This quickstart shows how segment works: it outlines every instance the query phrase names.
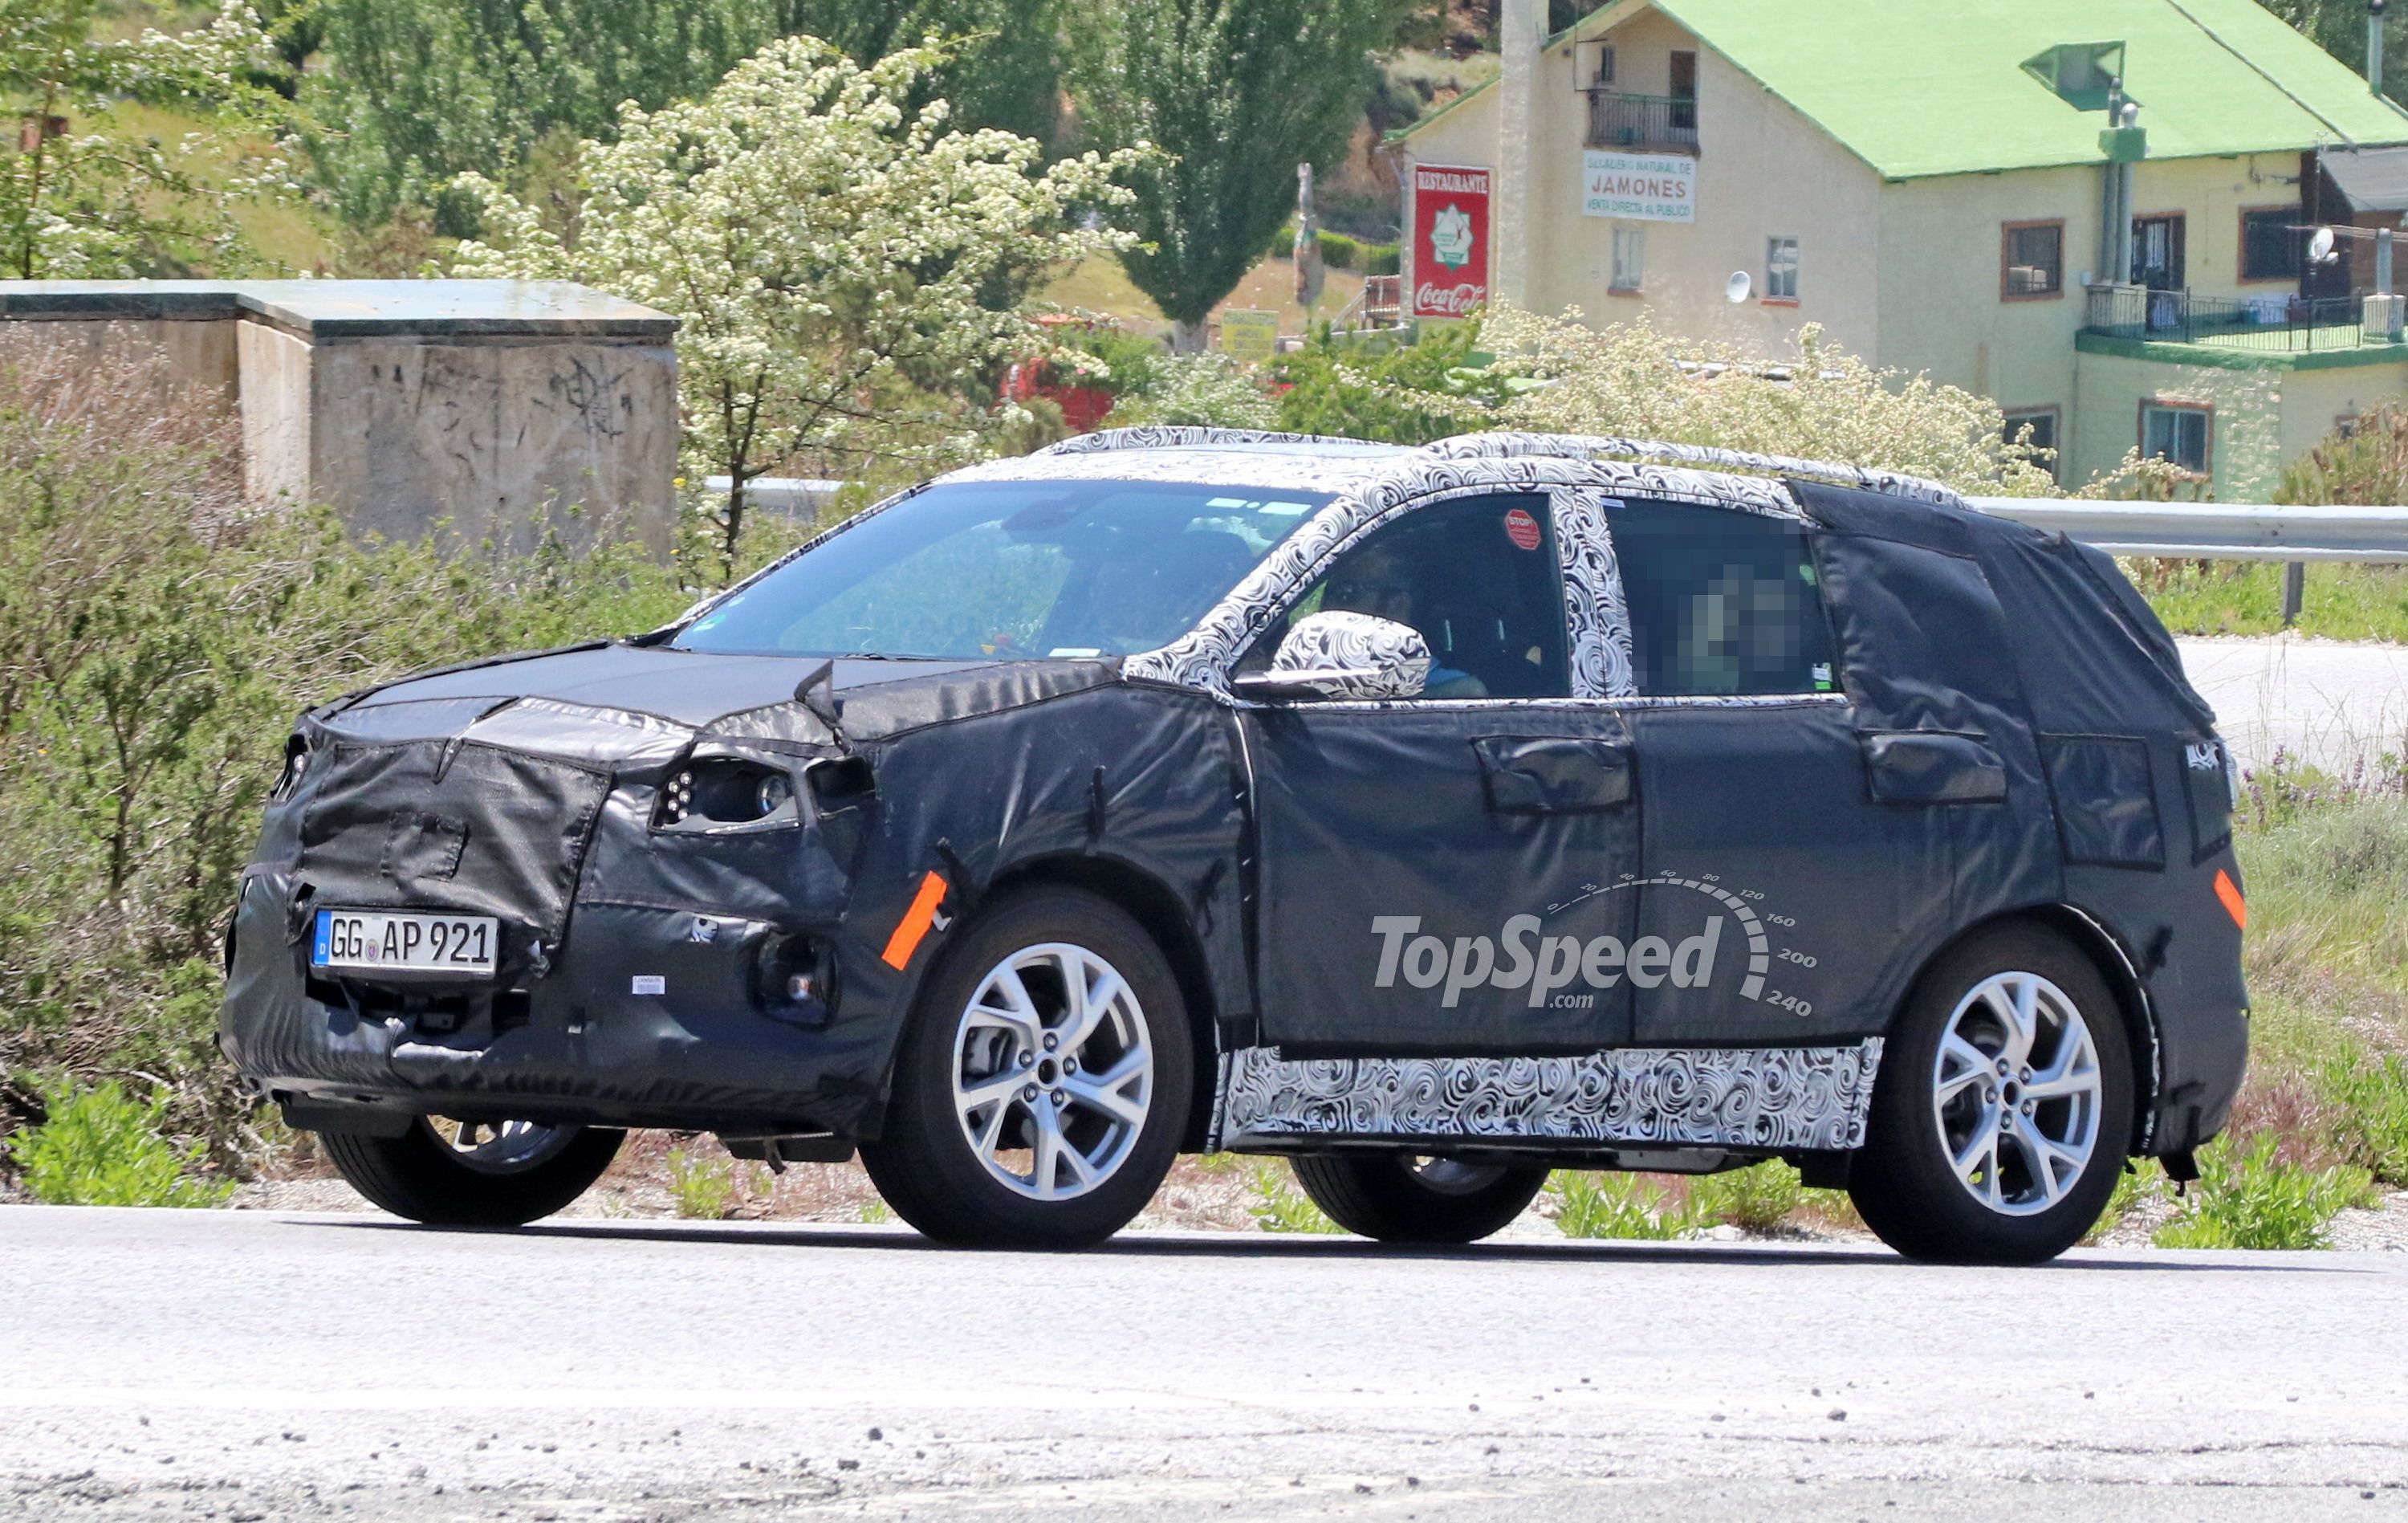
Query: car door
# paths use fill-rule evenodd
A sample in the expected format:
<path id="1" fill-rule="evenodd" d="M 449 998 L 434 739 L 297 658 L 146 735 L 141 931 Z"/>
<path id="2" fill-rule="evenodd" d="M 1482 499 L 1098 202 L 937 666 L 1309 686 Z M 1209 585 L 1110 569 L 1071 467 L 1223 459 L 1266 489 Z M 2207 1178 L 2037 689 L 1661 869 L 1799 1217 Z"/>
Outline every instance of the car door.
<path id="1" fill-rule="evenodd" d="M 1573 701 L 1575 658 L 1586 649 L 1566 636 L 1566 553 L 1547 495 L 1469 492 L 1425 503 L 1375 529 L 1312 572 L 1292 604 L 1239 666 L 1265 667 L 1290 620 L 1340 608 L 1412 625 L 1430 645 L 1433 668 L 1422 698 L 1375 702 L 1299 699 L 1248 705 L 1241 714 L 1255 804 L 1255 931 L 1263 1041 L 1295 1055 L 1584 1053 L 1622 1042 L 1629 1033 L 1629 991 L 1614 967 L 1628 946 L 1636 903 L 1608 889 L 1639 862 L 1628 727 L 1618 710 Z"/>
<path id="2" fill-rule="evenodd" d="M 1976 749 L 1961 736 L 1870 737 L 1862 732 L 1840 680 L 1820 576 L 1803 520 L 1673 502 L 1631 500 L 1611 504 L 1606 514 L 1627 598 L 1639 705 L 1633 714 L 1644 847 L 1637 885 L 1640 942 L 1648 948 L 1644 979 L 1634 950 L 1634 1040 L 1641 1043 L 1735 1045 L 1816 1042 L 1881 1029 L 1900 946 L 1928 938 L 1948 910 L 1948 826 L 1939 811 L 1876 797 L 1868 774 L 1874 762 L 1906 774 L 1922 759 L 1940 787 L 1969 795 L 1988 786 Z"/>

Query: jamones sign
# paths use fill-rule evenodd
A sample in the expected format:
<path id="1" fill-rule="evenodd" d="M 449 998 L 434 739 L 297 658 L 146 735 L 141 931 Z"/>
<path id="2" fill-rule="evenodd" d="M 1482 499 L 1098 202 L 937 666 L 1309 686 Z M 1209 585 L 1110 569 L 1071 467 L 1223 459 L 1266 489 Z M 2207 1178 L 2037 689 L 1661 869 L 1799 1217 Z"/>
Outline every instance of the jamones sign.
<path id="1" fill-rule="evenodd" d="M 1467 318 L 1488 300 L 1491 172 L 1487 167 L 1415 164 L 1412 172 L 1412 292 L 1405 305 L 1409 318 Z"/>

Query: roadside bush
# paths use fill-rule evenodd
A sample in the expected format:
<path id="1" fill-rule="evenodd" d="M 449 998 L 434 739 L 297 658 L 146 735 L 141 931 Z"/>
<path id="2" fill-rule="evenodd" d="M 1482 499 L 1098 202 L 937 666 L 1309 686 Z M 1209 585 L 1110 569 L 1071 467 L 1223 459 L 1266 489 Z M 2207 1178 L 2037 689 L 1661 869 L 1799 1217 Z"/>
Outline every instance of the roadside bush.
<path id="1" fill-rule="evenodd" d="M 1749 1167 L 1694 1178 L 1688 1184 L 1687 1214 L 1694 1225 L 1729 1224 L 1759 1237 L 1773 1232 L 1804 1202 L 1805 1193 L 1800 1176 L 1794 1167 L 1779 1160 L 1770 1160 Z"/>
<path id="2" fill-rule="evenodd" d="M 1599 1171 L 1563 1171 L 1556 1172 L 1551 1188 L 1555 1198 L 1557 1227 L 1568 1238 L 1667 1241 L 1679 1238 L 1698 1225 L 1680 1200 L 1657 1182 L 1640 1174 Z"/>
<path id="3" fill-rule="evenodd" d="M 1296 1182 L 1284 1161 L 1263 1161 L 1253 1165 L 1253 1182 L 1255 1199 L 1248 1207 L 1249 1213 L 1264 1231 L 1288 1233 L 1338 1234 L 1344 1230 L 1321 1212 Z"/>
<path id="4" fill-rule="evenodd" d="M 187 1174 L 185 1158 L 158 1134 L 166 1106 L 163 1099 L 136 1100 L 113 1080 L 79 1092 L 63 1079 L 39 1086 L 48 1119 L 41 1125 L 21 1132 L 10 1147 L 25 1188 L 40 1202 L 60 1205 L 204 1207 L 221 1204 L 235 1187 L 231 1179 L 197 1179 Z"/>
<path id="5" fill-rule="evenodd" d="M 613 534 L 609 518 L 566 513 L 530 554 L 445 543 L 360 546 L 322 509 L 262 512 L 242 502 L 230 413 L 211 395 L 169 396 L 150 366 L 38 351 L 23 341 L 0 352 L 0 856 L 12 869 L 0 883 L 0 1126 L 44 1112 L 34 1072 L 62 1071 L 82 1085 L 139 1072 L 154 1085 L 170 1131 L 202 1140 L 222 1164 L 244 1151 L 251 1102 L 235 1092 L 213 1043 L 222 927 L 294 714 L 306 706 L 416 668 L 652 626 L 686 600 L 673 575 Z"/>
<path id="6" fill-rule="evenodd" d="M 2379 1181 L 2408 1187 L 2408 1061 L 2395 1053 L 2369 1061 L 2354 1044 L 2323 1062 L 2317 1076 L 2325 1094 L 2340 1108 L 2344 1118 L 2336 1142 L 2341 1149 Z"/>
<path id="7" fill-rule="evenodd" d="M 1145 424 L 1211 425 L 1240 428 L 1273 428 L 1281 425 L 1280 410 L 1254 370 L 1218 352 L 1158 355 L 1140 392 L 1122 394 L 1105 421 L 1108 428 Z"/>
<path id="8" fill-rule="evenodd" d="M 2365 1170 L 2343 1164 L 2316 1170 L 2276 1161 L 2281 1137 L 2262 1132 L 2243 1142 L 2228 1136 L 2199 1151 L 2200 1180 L 2189 1188 L 2180 1213 L 2152 1236 L 2159 1247 L 2242 1249 L 2315 1249 L 2330 1245 L 2327 1227 L 2334 1215 L 2366 1198 L 2371 1181 Z"/>
<path id="9" fill-rule="evenodd" d="M 1418 342 L 1376 354 L 1333 344 L 1325 333 L 1304 349 L 1282 357 L 1274 372 L 1286 387 L 1278 403 L 1278 426 L 1288 430 L 1417 445 L 1454 434 L 1498 426 L 1498 410 L 1510 395 L 1510 378 L 1504 373 L 1474 363 L 1478 328 L 1469 323 L 1426 331 Z"/>

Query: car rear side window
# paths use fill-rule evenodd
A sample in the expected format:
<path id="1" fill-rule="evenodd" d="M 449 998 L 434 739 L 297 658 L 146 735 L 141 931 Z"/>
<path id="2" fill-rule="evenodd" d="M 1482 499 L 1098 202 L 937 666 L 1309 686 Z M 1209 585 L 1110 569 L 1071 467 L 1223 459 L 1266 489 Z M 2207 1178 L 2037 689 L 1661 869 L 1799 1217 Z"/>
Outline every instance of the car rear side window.
<path id="1" fill-rule="evenodd" d="M 1609 510 L 1608 519 L 1628 605 L 1640 693 L 1652 697 L 1808 694 L 1834 691 L 1830 633 L 1804 527 L 1792 521 L 1725 509 L 1668 502 L 1627 502 Z"/>
<path id="2" fill-rule="evenodd" d="M 1431 698 L 1564 697 L 1570 694 L 1561 576 L 1548 501 L 1542 494 L 1515 494 L 1453 499 L 1412 510 L 1346 553 L 1260 638 L 1238 669 L 1263 670 L 1293 621 L 1316 611 L 1345 611 L 1369 614 L 1412 626 L 1426 639 L 1434 661 L 1424 697 Z"/>

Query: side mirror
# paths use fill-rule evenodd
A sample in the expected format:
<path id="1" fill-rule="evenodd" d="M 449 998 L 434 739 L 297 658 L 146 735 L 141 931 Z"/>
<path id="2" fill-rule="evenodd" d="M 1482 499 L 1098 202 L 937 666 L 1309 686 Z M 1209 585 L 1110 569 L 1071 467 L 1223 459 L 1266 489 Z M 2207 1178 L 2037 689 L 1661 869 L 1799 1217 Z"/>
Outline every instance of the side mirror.
<path id="1" fill-rule="evenodd" d="M 1231 685 L 1240 696 L 1259 698 L 1386 699 L 1418 697 L 1423 695 L 1433 658 L 1425 638 L 1409 625 L 1353 611 L 1325 611 L 1297 621 L 1283 640 L 1267 672 L 1238 676 Z"/>

